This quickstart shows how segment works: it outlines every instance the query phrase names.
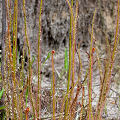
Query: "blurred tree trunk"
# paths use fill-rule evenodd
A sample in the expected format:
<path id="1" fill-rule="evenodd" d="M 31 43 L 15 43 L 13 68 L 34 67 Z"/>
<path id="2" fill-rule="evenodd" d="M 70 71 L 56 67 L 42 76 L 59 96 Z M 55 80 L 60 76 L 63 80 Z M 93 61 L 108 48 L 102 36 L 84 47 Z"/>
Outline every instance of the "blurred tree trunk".
<path id="1" fill-rule="evenodd" d="M 2 48 L 1 46 L 2 50 L 2 54 L 1 63 L 1 70 L 2 80 L 0 84 L 0 90 L 1 90 L 3 86 L 2 82 L 4 79 L 4 66 L 5 60 L 4 62 L 5 56 L 5 41 L 6 27 L 6 6 L 5 8 L 6 4 L 5 6 L 5 0 L 2 0 L 2 37 L 1 44 Z M 0 113 L 0 118 L 3 118 L 4 110 L 1 110 Z M 0 101 L 0 106 L 4 104 L 4 101 L 2 96 L 2 99 Z"/>
<path id="2" fill-rule="evenodd" d="M 4 64 L 5 60 L 4 62 L 5 54 L 5 40 L 6 26 L 6 13 L 5 0 L 2 0 L 2 39 L 1 43 L 2 49 L 2 56 L 1 63 L 1 67 L 2 81 L 4 78 Z"/>

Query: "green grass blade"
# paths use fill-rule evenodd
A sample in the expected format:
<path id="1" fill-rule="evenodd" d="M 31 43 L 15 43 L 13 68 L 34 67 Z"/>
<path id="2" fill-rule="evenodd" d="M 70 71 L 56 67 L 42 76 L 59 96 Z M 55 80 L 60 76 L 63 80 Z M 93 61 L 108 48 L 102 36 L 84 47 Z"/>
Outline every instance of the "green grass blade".
<path id="1" fill-rule="evenodd" d="M 49 52 L 45 60 L 42 65 L 43 67 L 45 63 L 50 57 L 51 55 L 51 52 Z"/>
<path id="2" fill-rule="evenodd" d="M 2 87 L 2 90 L 0 92 L 0 100 L 1 100 L 4 90 Z"/>
<path id="3" fill-rule="evenodd" d="M 66 73 L 68 70 L 68 55 L 66 47 L 65 49 L 65 57 L 64 62 L 64 66 Z"/>
<path id="4" fill-rule="evenodd" d="M 5 106 L 0 106 L 0 110 L 6 109 L 5 108 Z"/>

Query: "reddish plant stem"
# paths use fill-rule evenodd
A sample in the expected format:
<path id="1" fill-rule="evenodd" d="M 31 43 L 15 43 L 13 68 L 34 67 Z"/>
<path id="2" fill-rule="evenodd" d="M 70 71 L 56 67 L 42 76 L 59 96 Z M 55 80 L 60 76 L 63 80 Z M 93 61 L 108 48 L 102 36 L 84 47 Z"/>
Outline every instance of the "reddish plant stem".
<path id="1" fill-rule="evenodd" d="M 52 90 L 53 94 L 52 92 L 53 100 L 53 120 L 55 120 L 55 113 L 56 109 L 55 111 L 56 106 L 55 95 L 55 80 L 54 67 L 54 57 L 53 57 L 55 52 L 56 51 L 52 50 L 52 68 L 53 80 L 52 85 L 53 83 L 52 87 L 53 85 L 53 92 Z"/>

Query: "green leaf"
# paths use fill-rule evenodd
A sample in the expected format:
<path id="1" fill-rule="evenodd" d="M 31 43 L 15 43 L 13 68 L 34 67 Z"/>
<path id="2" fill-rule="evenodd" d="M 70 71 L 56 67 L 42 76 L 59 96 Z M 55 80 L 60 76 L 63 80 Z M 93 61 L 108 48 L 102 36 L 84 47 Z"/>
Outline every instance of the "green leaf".
<path id="1" fill-rule="evenodd" d="M 64 66 L 66 73 L 68 70 L 68 55 L 66 47 L 65 50 L 65 55 Z"/>
<path id="2" fill-rule="evenodd" d="M 0 92 L 0 100 L 1 100 L 4 90 L 2 87 L 2 90 Z"/>
<path id="3" fill-rule="evenodd" d="M 5 108 L 5 106 L 0 106 L 0 110 L 6 109 Z"/>

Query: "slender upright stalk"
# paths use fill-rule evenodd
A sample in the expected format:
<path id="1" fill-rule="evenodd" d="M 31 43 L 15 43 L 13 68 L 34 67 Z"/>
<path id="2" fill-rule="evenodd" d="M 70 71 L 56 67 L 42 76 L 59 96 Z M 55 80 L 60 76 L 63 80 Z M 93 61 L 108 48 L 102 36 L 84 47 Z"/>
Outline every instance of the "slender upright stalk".
<path id="1" fill-rule="evenodd" d="M 119 0 L 118 0 L 118 4 L 116 5 L 118 5 L 117 12 L 117 20 L 116 29 L 115 36 L 114 45 L 111 57 L 111 60 L 109 64 L 107 61 L 106 68 L 107 66 L 106 71 L 108 68 L 108 70 L 105 74 L 104 80 L 102 81 L 104 81 L 102 85 L 102 87 L 105 89 L 101 89 L 101 93 L 99 94 L 101 94 L 99 98 L 99 100 L 96 111 L 96 117 L 95 115 L 96 118 L 94 119 L 100 120 L 101 119 L 101 115 L 103 111 L 104 106 L 106 101 L 106 98 L 110 88 L 110 83 L 112 71 L 115 58 L 116 53 L 116 49 L 118 45 L 119 41 L 118 33 L 119 29 Z"/>
<path id="2" fill-rule="evenodd" d="M 93 16 L 92 25 L 91 41 L 90 48 L 90 53 L 89 66 L 89 75 L 88 88 L 89 101 L 88 110 L 88 119 L 91 120 L 92 119 L 93 120 L 92 106 L 92 81 L 93 69 L 92 71 L 93 63 L 93 50 L 92 52 L 93 44 L 93 31 L 94 21 L 96 12 L 96 8 Z"/>
<path id="3" fill-rule="evenodd" d="M 39 19 L 39 29 L 38 42 L 38 92 L 37 105 L 38 105 L 37 112 L 38 118 L 41 119 L 40 113 L 41 105 L 41 101 L 40 103 L 41 99 L 41 81 L 40 77 L 41 79 L 40 74 L 41 70 L 41 66 L 40 62 L 41 64 L 40 55 L 40 48 L 41 34 L 41 21 L 42 7 L 42 0 L 41 0 L 40 4 L 40 8 Z"/>
<path id="4" fill-rule="evenodd" d="M 65 120 L 67 116 L 68 111 L 67 113 L 68 109 L 67 111 L 68 107 L 68 96 L 70 85 L 71 71 L 71 50 L 72 52 L 71 48 L 72 49 L 71 45 L 72 41 L 71 42 L 72 36 L 72 16 L 70 16 L 70 25 L 69 38 L 69 68 L 68 77 L 67 90 L 67 96 L 65 106 Z M 71 0 L 71 7 L 73 7 L 73 0 Z"/>
<path id="5" fill-rule="evenodd" d="M 13 23 L 13 56 L 12 60 L 13 64 L 13 99 L 14 107 L 13 105 L 14 115 L 14 119 L 17 119 L 18 116 L 17 115 L 19 111 L 17 109 L 17 98 L 16 83 L 16 54 L 17 48 L 16 50 L 17 40 L 17 23 L 18 9 L 18 0 L 15 0 L 14 3 L 14 8 Z"/>
<path id="6" fill-rule="evenodd" d="M 71 87 L 72 91 L 71 96 L 73 93 L 73 91 L 74 87 L 73 89 L 74 83 L 75 70 L 74 65 L 75 67 L 75 44 L 76 30 L 76 23 L 75 25 L 76 21 L 75 22 L 76 18 L 75 16 L 75 19 L 73 23 L 72 22 L 73 26 L 73 30 L 72 28 L 73 32 L 73 36 L 71 37 L 73 37 L 72 44 L 72 86 L 71 84 L 72 88 Z M 75 2 L 78 3 L 78 1 Z M 76 7 L 77 7 L 77 6 L 76 5 Z"/>
<path id="7" fill-rule="evenodd" d="M 74 89 L 75 83 L 74 84 L 75 79 L 74 81 L 75 73 L 75 53 L 76 53 L 75 49 L 76 35 L 76 27 L 77 23 L 78 9 L 78 0 L 76 0 L 76 7 L 75 16 L 73 24 L 73 29 L 72 27 L 73 33 L 72 32 L 73 36 L 71 37 L 73 37 L 72 44 L 72 79 L 71 88 L 72 86 L 70 94 L 70 99 L 69 103 L 68 110 L 70 109 L 71 114 L 70 112 L 71 116 L 70 114 L 69 119 L 72 120 L 74 118 L 74 114 L 77 100 L 79 94 L 80 88 L 78 87 L 80 87 L 78 84 L 76 96 L 74 100 L 73 101 L 73 103 L 71 103 L 72 98 L 73 100 Z M 80 78 L 80 77 L 79 75 L 78 78 L 78 82 Z"/>
<path id="8" fill-rule="evenodd" d="M 16 99 L 17 93 L 15 92 L 16 90 L 16 86 L 15 81 L 16 83 L 15 79 L 16 80 L 15 76 L 16 78 L 15 73 L 16 73 L 15 69 L 16 71 L 15 63 L 13 61 L 12 51 L 11 48 L 12 50 L 11 45 L 11 38 L 10 34 L 11 24 L 12 19 L 11 18 L 11 14 L 10 1 L 5 0 L 6 4 L 7 5 L 3 7 L 6 7 L 6 15 L 8 28 L 7 29 L 7 36 L 8 42 L 6 42 L 6 47 L 8 46 L 9 51 L 8 54 L 8 60 L 6 56 L 6 60 L 8 63 L 6 64 L 10 64 L 8 66 L 8 71 L 7 69 L 8 73 L 8 77 L 7 79 L 8 81 L 10 77 L 11 72 L 12 74 L 12 78 L 13 90 L 13 95 L 11 94 L 12 95 L 9 95 L 13 97 L 12 108 L 12 110 L 11 107 L 10 105 L 9 108 L 10 106 L 9 110 L 9 114 L 11 115 L 14 117 L 12 118 L 16 117 L 17 112 L 16 114 L 15 112 L 17 108 L 17 103 Z M 17 17 L 16 19 L 17 13 L 14 13 L 13 29 L 15 31 L 13 31 L 14 33 L 17 32 L 16 30 L 17 22 Z M 14 5 L 14 11 L 18 12 L 17 11 L 17 9 L 16 11 L 17 7 L 15 3 Z M 10 88 L 10 85 L 9 81 L 8 82 L 8 88 Z M 9 98 L 8 98 L 10 102 L 8 103 L 11 103 L 10 97 Z M 12 115 L 11 113 L 11 111 L 14 113 Z M 16 41 L 15 38 L 12 40 Z M 13 46 L 15 47 L 15 43 Z M 16 35 L 18 33 L 14 34 Z M 15 60 L 15 55 L 14 58 Z M 19 111 L 18 109 L 17 111 Z M 16 115 L 14 116 L 13 115 Z"/>
<path id="9" fill-rule="evenodd" d="M 84 99 L 85 93 L 84 86 L 82 86 L 82 101 L 80 114 L 80 120 L 82 120 L 83 112 Z"/>
<path id="10" fill-rule="evenodd" d="M 71 22 L 72 28 L 71 26 L 72 32 L 72 38 L 71 36 L 72 40 L 71 48 L 68 49 L 72 49 L 72 53 L 71 60 L 69 62 L 73 61 L 72 62 L 71 67 L 72 71 L 72 75 L 71 90 L 70 94 L 69 105 L 65 107 L 67 107 L 67 112 L 65 112 L 66 116 L 65 114 L 65 118 L 68 114 L 71 104 L 72 96 L 73 96 L 74 84 L 75 69 L 75 64 L 74 66 L 75 60 L 75 46 L 76 32 L 77 19 L 78 11 L 78 0 L 76 2 L 76 10 L 75 14 L 76 12 L 75 17 L 74 19 L 73 12 L 73 1 L 71 2 L 71 6 L 68 0 L 66 0 L 70 9 L 71 17 Z M 69 82 L 69 79 L 68 80 Z"/>
<path id="11" fill-rule="evenodd" d="M 54 57 L 54 51 L 52 51 L 52 71 L 53 77 L 52 75 L 53 79 L 53 83 L 52 81 L 53 88 L 52 92 L 53 100 L 53 120 L 55 120 L 55 113 L 56 109 L 55 111 L 56 107 L 56 102 L 55 98 L 56 100 L 55 95 L 55 81 L 54 68 L 54 60 L 53 55 Z"/>
<path id="12" fill-rule="evenodd" d="M 11 8 L 10 8 L 11 6 L 10 6 L 10 1 L 8 0 L 8 2 L 7 2 L 7 0 L 6 0 L 6 8 L 7 8 L 6 14 L 7 13 L 7 25 L 8 25 L 7 34 L 9 35 L 7 37 L 8 37 L 8 41 L 9 41 L 8 47 L 9 47 L 9 60 L 11 65 L 13 66 L 12 64 L 14 63 L 12 62 L 12 50 L 11 50 L 11 36 L 10 36 L 10 30 L 11 30 L 11 21 L 13 20 L 11 19 Z M 7 3 L 8 3 L 8 4 Z M 7 6 L 8 6 L 8 7 Z"/>
<path id="13" fill-rule="evenodd" d="M 32 68 L 31 63 L 30 50 L 30 46 L 27 33 L 27 29 L 26 16 L 25 4 L 25 0 L 23 0 L 23 7 L 24 19 L 25 33 L 26 41 L 28 49 L 28 53 L 29 61 L 28 59 L 29 64 L 29 68 L 27 69 L 29 69 L 29 73 L 28 84 L 28 90 L 30 95 L 30 99 L 32 106 L 34 119 L 36 119 L 35 112 L 35 107 L 34 103 L 33 98 L 31 87 L 31 72 L 32 74 L 31 66 Z"/>
<path id="14" fill-rule="evenodd" d="M 10 71 L 6 68 L 8 67 L 5 61 L 4 66 L 4 78 L 2 79 L 2 83 L 4 90 L 4 95 L 5 95 L 4 99 L 4 103 L 5 107 L 6 117 L 9 117 L 10 115 L 10 107 L 8 102 L 7 101 L 8 98 L 9 100 L 8 95 L 8 91 L 7 93 L 8 89 L 10 90 L 8 85 L 10 84 L 6 84 L 9 82 L 7 78 L 7 70 Z M 5 45 L 5 57 L 4 59 L 6 62 L 7 58 L 7 48 Z"/>

